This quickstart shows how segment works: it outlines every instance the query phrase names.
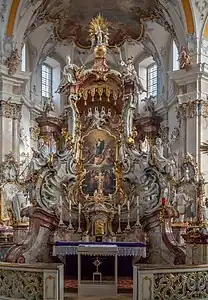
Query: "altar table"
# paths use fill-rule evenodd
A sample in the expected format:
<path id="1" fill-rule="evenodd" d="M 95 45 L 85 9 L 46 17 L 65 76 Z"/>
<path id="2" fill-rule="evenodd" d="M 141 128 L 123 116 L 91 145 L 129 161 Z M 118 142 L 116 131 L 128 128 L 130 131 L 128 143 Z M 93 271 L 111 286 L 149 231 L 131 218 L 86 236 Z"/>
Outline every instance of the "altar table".
<path id="1" fill-rule="evenodd" d="M 118 256 L 146 257 L 146 248 L 145 244 L 141 243 L 125 242 L 91 242 L 77 241 L 75 242 L 57 241 L 53 247 L 53 256 L 60 256 L 65 257 L 69 255 L 77 255 L 78 259 L 78 296 L 100 296 L 101 294 L 106 297 L 111 297 L 117 295 L 117 288 L 118 266 Z M 92 280 L 82 280 L 81 275 L 81 256 L 85 255 L 98 257 L 109 256 L 114 256 L 114 281 L 109 281 L 99 280 L 99 282 L 94 282 L 94 274 Z M 101 277 L 102 279 L 102 273 L 99 273 Z"/>
<path id="2" fill-rule="evenodd" d="M 118 266 L 118 256 L 146 257 L 146 248 L 145 244 L 141 243 L 125 242 L 91 242 L 77 241 L 75 242 L 57 241 L 53 247 L 53 256 L 60 256 L 77 255 L 78 259 L 78 296 L 100 296 L 101 294 L 106 297 L 111 297 L 117 295 L 117 288 Z M 107 256 L 114 256 L 114 281 L 103 281 L 102 279 L 97 282 L 94 281 L 94 274 L 93 276 L 93 280 L 83 281 L 81 277 L 81 256 L 83 255 L 100 257 Z M 101 277 L 102 277 L 102 273 L 99 273 Z"/>
<path id="3" fill-rule="evenodd" d="M 133 256 L 135 257 L 138 256 L 145 258 L 146 256 L 146 247 L 144 243 L 124 242 L 94 242 L 85 242 L 81 241 L 71 242 L 61 241 L 57 241 L 53 247 L 53 256 L 77 255 L 79 247 L 82 246 L 88 246 L 86 247 L 93 246 L 97 246 L 106 247 L 114 245 L 117 246 L 118 250 L 117 256 Z M 100 255 L 98 254 L 91 254 L 94 255 Z M 101 248 L 97 248 L 100 249 L 101 251 Z"/>

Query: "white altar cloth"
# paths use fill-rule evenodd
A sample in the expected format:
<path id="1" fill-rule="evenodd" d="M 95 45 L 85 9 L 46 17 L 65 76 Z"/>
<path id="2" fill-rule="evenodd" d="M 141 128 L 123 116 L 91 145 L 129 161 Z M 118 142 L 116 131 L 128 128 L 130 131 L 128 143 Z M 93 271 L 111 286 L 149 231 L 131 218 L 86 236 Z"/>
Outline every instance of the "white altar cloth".
<path id="1" fill-rule="evenodd" d="M 101 255 L 108 256 L 112 255 L 110 250 L 114 247 L 115 248 L 116 246 L 118 250 L 117 255 L 120 256 L 130 256 L 137 257 L 137 256 L 146 258 L 146 247 L 132 247 L 124 246 L 124 247 L 111 244 L 113 245 L 95 245 L 91 245 L 92 248 L 95 248 L 89 253 L 93 253 L 90 255 L 99 255 L 101 251 L 101 249 L 105 248 L 109 249 L 109 252 L 106 251 Z M 79 245 L 69 245 L 59 246 L 57 245 L 53 246 L 53 256 L 60 256 L 73 255 L 77 255 L 79 247 L 90 247 L 90 244 L 86 245 L 81 244 Z"/>

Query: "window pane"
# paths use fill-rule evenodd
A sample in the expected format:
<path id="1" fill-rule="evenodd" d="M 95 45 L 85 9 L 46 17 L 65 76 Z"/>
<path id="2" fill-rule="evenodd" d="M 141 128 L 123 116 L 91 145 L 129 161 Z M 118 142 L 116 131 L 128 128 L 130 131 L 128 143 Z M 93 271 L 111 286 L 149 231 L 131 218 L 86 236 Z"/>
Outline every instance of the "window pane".
<path id="1" fill-rule="evenodd" d="M 179 64 L 178 57 L 179 55 L 177 47 L 174 41 L 173 42 L 173 71 L 178 70 L 179 70 Z"/>
<path id="2" fill-rule="evenodd" d="M 147 69 L 147 91 L 148 97 L 153 96 L 157 96 L 157 64 L 153 63 L 155 64 L 151 64 Z"/>
<path id="3" fill-rule="evenodd" d="M 49 66 L 45 64 L 43 64 L 42 67 L 42 96 L 48 98 L 50 98 L 52 95 L 52 68 Z"/>
<path id="4" fill-rule="evenodd" d="M 22 48 L 21 59 L 21 71 L 26 71 L 26 48 L 25 43 Z"/>

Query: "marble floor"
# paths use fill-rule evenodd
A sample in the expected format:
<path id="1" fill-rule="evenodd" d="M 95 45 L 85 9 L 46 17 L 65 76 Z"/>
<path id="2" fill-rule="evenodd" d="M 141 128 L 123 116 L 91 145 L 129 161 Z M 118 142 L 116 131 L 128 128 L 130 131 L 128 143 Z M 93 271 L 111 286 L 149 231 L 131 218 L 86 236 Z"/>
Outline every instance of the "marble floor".
<path id="1" fill-rule="evenodd" d="M 64 300 L 132 300 L 132 294 L 118 294 L 118 296 L 116 297 L 78 297 L 77 294 L 65 294 L 65 296 Z"/>

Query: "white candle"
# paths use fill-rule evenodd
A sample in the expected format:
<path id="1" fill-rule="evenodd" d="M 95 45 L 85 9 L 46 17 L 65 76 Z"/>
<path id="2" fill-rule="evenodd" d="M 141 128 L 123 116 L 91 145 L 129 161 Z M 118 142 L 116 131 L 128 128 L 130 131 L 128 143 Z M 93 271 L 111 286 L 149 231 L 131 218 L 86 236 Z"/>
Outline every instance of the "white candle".
<path id="1" fill-rule="evenodd" d="M 120 216 L 121 210 L 121 208 L 119 203 L 118 208 L 118 213 Z"/>
<path id="2" fill-rule="evenodd" d="M 62 209 L 62 196 L 60 194 L 60 206 Z"/>
<path id="3" fill-rule="evenodd" d="M 139 204 L 139 197 L 137 195 L 137 202 L 136 200 L 137 206 L 138 208 Z"/>
<path id="4" fill-rule="evenodd" d="M 128 200 L 127 205 L 128 212 L 130 209 L 130 202 Z"/>
<path id="5" fill-rule="evenodd" d="M 81 203 L 79 203 L 79 214 L 81 214 Z"/>
<path id="6" fill-rule="evenodd" d="M 71 212 L 71 200 L 69 200 L 69 209 Z"/>

